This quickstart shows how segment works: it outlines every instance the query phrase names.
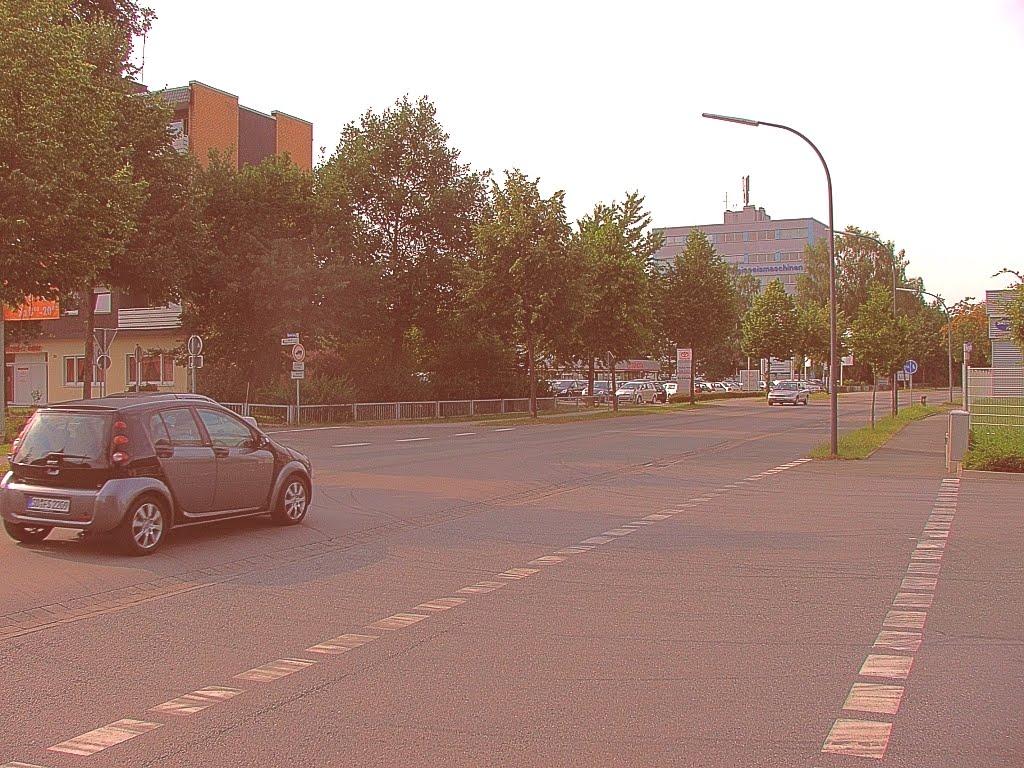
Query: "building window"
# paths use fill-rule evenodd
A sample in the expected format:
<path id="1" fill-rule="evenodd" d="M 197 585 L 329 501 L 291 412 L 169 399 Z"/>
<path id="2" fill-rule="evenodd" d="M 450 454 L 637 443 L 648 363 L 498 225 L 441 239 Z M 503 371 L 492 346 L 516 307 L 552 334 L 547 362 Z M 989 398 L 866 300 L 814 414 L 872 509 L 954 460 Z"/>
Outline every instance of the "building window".
<path id="1" fill-rule="evenodd" d="M 63 356 L 63 382 L 64 386 L 80 386 L 84 383 L 85 363 L 86 358 L 83 354 L 82 356 Z M 93 381 L 95 386 L 100 380 L 100 370 L 95 366 L 93 366 Z"/>
<path id="2" fill-rule="evenodd" d="M 788 229 L 776 230 L 776 235 L 777 239 L 796 239 L 807 240 L 807 228 L 790 228 Z"/>
<path id="3" fill-rule="evenodd" d="M 775 239 L 775 232 L 771 230 L 761 230 L 763 231 L 751 232 L 750 235 L 750 240 L 765 241 Z"/>
<path id="4" fill-rule="evenodd" d="M 170 355 L 162 353 L 143 354 L 141 370 L 142 377 L 139 383 L 143 386 L 147 384 L 168 386 L 174 384 L 174 360 Z M 126 385 L 130 387 L 136 384 L 136 360 L 134 355 L 126 355 Z"/>
<path id="5" fill-rule="evenodd" d="M 111 294 L 109 290 L 104 290 L 96 289 L 94 292 L 95 310 L 95 314 L 110 314 L 112 310 L 111 299 Z"/>

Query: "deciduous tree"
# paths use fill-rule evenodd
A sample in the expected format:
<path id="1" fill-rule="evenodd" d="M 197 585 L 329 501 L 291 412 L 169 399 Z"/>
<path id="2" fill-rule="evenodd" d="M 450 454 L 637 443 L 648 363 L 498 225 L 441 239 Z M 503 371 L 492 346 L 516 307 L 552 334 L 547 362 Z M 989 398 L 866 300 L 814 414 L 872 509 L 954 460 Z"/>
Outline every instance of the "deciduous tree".
<path id="1" fill-rule="evenodd" d="M 873 375 L 871 423 L 874 426 L 875 398 L 878 377 L 893 376 L 907 358 L 909 351 L 910 326 L 905 316 L 893 318 L 890 293 L 880 286 L 874 286 L 869 291 L 868 299 L 861 307 L 851 325 L 849 339 L 854 355 L 869 366 Z"/>
<path id="2" fill-rule="evenodd" d="M 503 187 L 492 181 L 493 210 L 476 228 L 477 259 L 475 265 L 474 304 L 492 317 L 497 331 L 525 352 L 527 373 L 530 384 L 530 413 L 537 416 L 535 365 L 538 354 L 549 350 L 561 328 L 570 322 L 576 295 L 570 277 L 573 267 L 568 248 L 570 229 L 565 216 L 564 192 L 558 191 L 548 198 L 541 197 L 537 179 L 529 179 L 519 170 L 507 173 Z"/>
<path id="3" fill-rule="evenodd" d="M 692 348 L 694 372 L 701 359 L 736 334 L 741 308 L 734 270 L 717 254 L 704 231 L 694 228 L 689 233 L 685 247 L 664 275 L 660 312 L 665 333 L 680 347 Z M 690 400 L 694 400 L 693 379 L 691 375 Z"/>
<path id="4" fill-rule="evenodd" d="M 787 359 L 791 357 L 799 342 L 799 323 L 795 304 L 779 280 L 773 280 L 754 301 L 752 307 L 743 318 L 742 325 L 743 351 L 754 359 Z"/>

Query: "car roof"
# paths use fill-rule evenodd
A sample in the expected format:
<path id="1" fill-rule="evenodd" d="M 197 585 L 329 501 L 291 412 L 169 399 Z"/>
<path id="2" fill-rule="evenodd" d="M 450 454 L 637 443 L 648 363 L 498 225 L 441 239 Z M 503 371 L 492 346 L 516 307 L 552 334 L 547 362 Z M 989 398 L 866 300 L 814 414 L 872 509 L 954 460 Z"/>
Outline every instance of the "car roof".
<path id="1" fill-rule="evenodd" d="M 181 400 L 216 404 L 215 400 L 203 395 L 188 393 L 116 393 L 99 398 L 83 399 L 52 404 L 43 406 L 41 410 L 120 410 L 163 402 Z"/>

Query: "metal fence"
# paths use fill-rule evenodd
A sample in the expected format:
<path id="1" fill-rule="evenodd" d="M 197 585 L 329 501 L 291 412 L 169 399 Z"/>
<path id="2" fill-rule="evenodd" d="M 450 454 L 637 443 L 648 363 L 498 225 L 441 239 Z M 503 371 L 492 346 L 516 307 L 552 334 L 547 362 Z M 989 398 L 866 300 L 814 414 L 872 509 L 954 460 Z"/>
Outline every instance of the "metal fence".
<path id="1" fill-rule="evenodd" d="M 988 430 L 1002 428 L 1015 428 L 1024 429 L 1024 367 L 1012 368 L 970 368 L 968 374 L 968 409 L 970 413 L 970 425 L 972 429 Z"/>
<path id="2" fill-rule="evenodd" d="M 278 405 L 247 403 L 222 403 L 238 415 L 255 417 L 260 425 L 297 424 L 340 424 L 361 421 L 389 421 L 480 416 L 525 413 L 529 411 L 529 399 L 525 398 L 505 399 L 338 404 L 322 405 Z M 537 403 L 538 411 L 551 411 L 566 405 L 580 407 L 580 401 L 576 399 L 538 398 Z"/>

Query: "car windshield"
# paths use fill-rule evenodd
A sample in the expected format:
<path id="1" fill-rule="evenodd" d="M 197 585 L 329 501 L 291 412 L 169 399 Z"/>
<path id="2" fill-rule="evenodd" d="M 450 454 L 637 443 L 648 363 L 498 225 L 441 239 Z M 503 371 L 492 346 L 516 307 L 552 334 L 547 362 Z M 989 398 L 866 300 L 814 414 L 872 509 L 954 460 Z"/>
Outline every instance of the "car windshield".
<path id="1" fill-rule="evenodd" d="M 31 421 L 13 456 L 14 462 L 25 464 L 36 463 L 54 455 L 92 462 L 102 459 L 105 453 L 107 432 L 110 419 L 109 414 L 56 411 L 39 411 Z"/>
<path id="2" fill-rule="evenodd" d="M 779 382 L 775 389 L 781 390 L 798 391 L 802 388 L 800 382 L 790 381 Z"/>

